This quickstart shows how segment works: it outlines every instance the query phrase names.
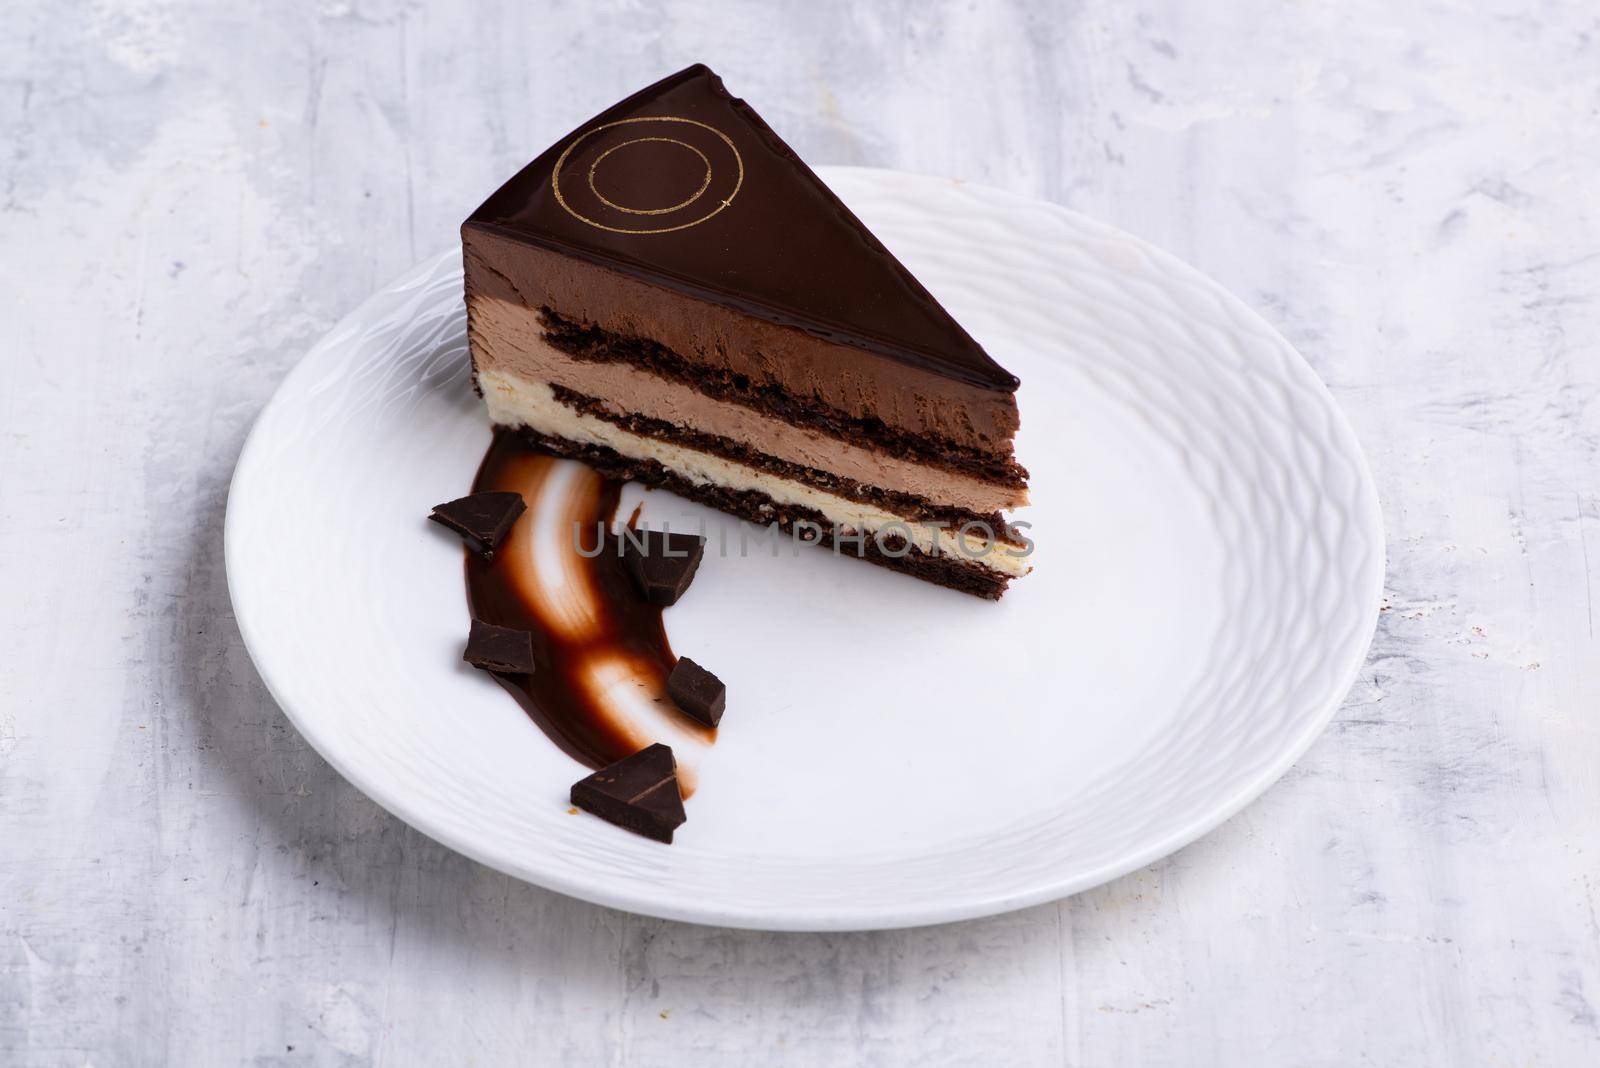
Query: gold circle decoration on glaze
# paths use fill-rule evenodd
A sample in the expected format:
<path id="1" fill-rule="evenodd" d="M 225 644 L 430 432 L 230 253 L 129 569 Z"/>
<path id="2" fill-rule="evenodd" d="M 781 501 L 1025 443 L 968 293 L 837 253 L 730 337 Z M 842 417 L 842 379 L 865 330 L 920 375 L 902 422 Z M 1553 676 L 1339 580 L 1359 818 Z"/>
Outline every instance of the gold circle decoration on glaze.
<path id="1" fill-rule="evenodd" d="M 683 230 L 707 221 L 727 208 L 733 201 L 742 186 L 744 175 L 743 160 L 732 139 L 720 130 L 701 121 L 675 116 L 650 116 L 622 119 L 594 127 L 579 134 L 562 152 L 552 169 L 551 186 L 556 201 L 568 214 L 589 226 L 619 234 L 657 234 Z M 684 201 L 665 208 L 643 209 L 624 206 L 605 198 L 595 186 L 596 169 L 607 156 L 625 146 L 650 141 L 672 143 L 689 149 L 699 156 L 707 171 L 699 189 Z M 657 136 L 636 137 L 608 147 L 593 160 L 587 169 L 587 188 L 604 208 L 627 215 L 644 216 L 638 222 L 669 222 L 669 217 L 693 207 L 720 178 L 725 183 L 731 176 L 732 184 L 725 196 L 716 197 L 713 207 L 692 218 L 671 225 L 653 226 L 613 225 L 627 220 L 602 221 L 576 209 L 562 190 L 563 169 L 578 148 L 605 130 L 641 123 L 674 123 L 686 125 L 675 128 L 687 137 L 693 132 L 689 127 L 707 131 L 718 139 L 731 158 L 733 174 L 718 174 L 720 169 L 703 149 L 677 137 Z"/>
<path id="2" fill-rule="evenodd" d="M 710 184 L 714 173 L 709 158 L 699 149 L 685 141 L 667 137 L 643 137 L 632 139 L 610 147 L 595 158 L 588 168 L 588 184 L 591 191 L 602 203 L 614 209 L 631 214 L 646 215 L 657 215 L 668 214 L 690 206 L 703 195 Z M 700 186 L 691 196 L 677 204 L 662 208 L 647 209 L 633 208 L 618 204 L 604 196 L 595 185 L 596 168 L 611 154 L 629 146 L 647 142 L 657 142 L 677 145 L 687 149 L 698 157 L 705 168 L 705 173 Z"/>

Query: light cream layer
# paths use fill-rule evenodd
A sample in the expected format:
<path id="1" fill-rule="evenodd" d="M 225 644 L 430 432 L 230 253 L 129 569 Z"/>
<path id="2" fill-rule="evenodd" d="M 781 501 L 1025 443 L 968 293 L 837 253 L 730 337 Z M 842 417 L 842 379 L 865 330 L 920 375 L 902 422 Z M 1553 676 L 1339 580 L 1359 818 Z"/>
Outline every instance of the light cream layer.
<path id="1" fill-rule="evenodd" d="M 1010 487 L 877 452 L 762 414 L 741 404 L 714 399 L 682 383 L 626 364 L 577 360 L 529 332 L 529 312 L 524 307 L 493 298 L 475 296 L 471 298 L 472 322 L 480 370 L 493 370 L 520 379 L 554 383 L 597 400 L 617 415 L 636 414 L 702 433 L 723 437 L 781 460 L 828 472 L 889 491 L 912 494 L 930 502 L 983 514 L 1008 511 L 1028 503 L 1026 489 Z"/>
<path id="2" fill-rule="evenodd" d="M 850 500 L 794 480 L 782 478 L 707 452 L 633 433 L 597 417 L 569 408 L 557 400 L 549 383 L 521 379 L 493 369 L 483 369 L 478 375 L 492 422 L 500 426 L 526 426 L 544 434 L 584 444 L 600 445 L 634 460 L 653 460 L 694 484 L 761 493 L 779 503 L 820 513 L 838 528 L 873 534 L 882 530 L 903 536 L 924 553 L 954 556 L 1013 578 L 1029 571 L 1027 557 L 1018 549 L 999 544 L 988 546 L 982 538 L 925 525 L 865 503 Z"/>

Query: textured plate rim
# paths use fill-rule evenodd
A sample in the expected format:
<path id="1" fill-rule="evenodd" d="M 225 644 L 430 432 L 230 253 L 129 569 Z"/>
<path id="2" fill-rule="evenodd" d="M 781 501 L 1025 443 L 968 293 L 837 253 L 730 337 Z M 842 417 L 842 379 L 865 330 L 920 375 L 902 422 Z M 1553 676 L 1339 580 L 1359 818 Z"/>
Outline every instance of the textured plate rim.
<path id="1" fill-rule="evenodd" d="M 1359 495 L 1376 564 L 1361 595 L 1363 614 L 1371 620 L 1360 641 L 1348 644 L 1338 679 L 1318 706 L 1305 712 L 1302 728 L 1263 769 L 1239 785 L 1231 795 L 1177 829 L 1097 867 L 1038 884 L 1023 891 L 890 906 L 867 906 L 848 910 L 787 907 L 737 910 L 680 904 L 610 883 L 568 877 L 487 853 L 445 829 L 378 776 L 369 775 L 358 762 L 345 760 L 319 727 L 315 712 L 287 702 L 268 661 L 270 645 L 255 628 L 239 581 L 237 500 L 250 492 L 270 415 L 293 400 L 299 380 L 315 372 L 317 360 L 365 311 L 367 300 L 356 306 L 313 345 L 282 380 L 251 426 L 230 481 L 224 528 L 224 562 L 235 619 L 254 668 L 275 702 L 311 747 L 353 786 L 389 813 L 443 845 L 486 866 L 538 886 L 599 905 L 668 920 L 757 930 L 840 931 L 906 928 L 973 919 L 1054 901 L 1091 889 L 1175 853 L 1220 826 L 1266 792 L 1314 744 L 1343 703 L 1368 656 L 1378 620 L 1386 563 L 1381 508 L 1369 462 L 1345 413 L 1306 359 L 1254 310 L 1203 272 L 1141 238 L 1062 206 L 998 188 L 961 181 L 963 190 L 1027 211 L 1060 213 L 1076 224 L 1111 235 L 1205 286 L 1213 296 L 1295 355 L 1295 368 L 1326 408 L 1335 440 L 1360 477 Z M 880 168 L 819 167 L 823 177 L 850 175 L 888 182 L 952 180 Z M 420 262 L 375 292 L 397 290 L 460 254 L 459 245 Z"/>

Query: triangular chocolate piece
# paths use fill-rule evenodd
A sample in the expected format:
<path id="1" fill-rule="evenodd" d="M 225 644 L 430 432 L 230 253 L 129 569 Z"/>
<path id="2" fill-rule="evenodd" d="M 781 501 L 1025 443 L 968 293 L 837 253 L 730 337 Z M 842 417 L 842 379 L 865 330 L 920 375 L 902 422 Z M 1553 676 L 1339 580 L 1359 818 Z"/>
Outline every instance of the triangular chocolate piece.
<path id="1" fill-rule="evenodd" d="M 675 761 L 670 747 L 657 742 L 573 784 L 570 796 L 572 804 L 627 830 L 664 843 L 671 843 L 674 830 L 686 820 L 676 773 Z"/>
<path id="2" fill-rule="evenodd" d="M 1014 392 L 1018 380 L 993 360 L 745 102 L 730 95 L 714 72 L 698 63 L 627 98 L 553 145 L 488 199 L 464 225 L 580 257 L 660 285 L 904 362 L 928 372 L 990 390 Z"/>
<path id="3" fill-rule="evenodd" d="M 484 491 L 435 506 L 428 518 L 458 533 L 472 552 L 491 559 L 494 551 L 526 508 L 522 496 L 516 492 Z"/>

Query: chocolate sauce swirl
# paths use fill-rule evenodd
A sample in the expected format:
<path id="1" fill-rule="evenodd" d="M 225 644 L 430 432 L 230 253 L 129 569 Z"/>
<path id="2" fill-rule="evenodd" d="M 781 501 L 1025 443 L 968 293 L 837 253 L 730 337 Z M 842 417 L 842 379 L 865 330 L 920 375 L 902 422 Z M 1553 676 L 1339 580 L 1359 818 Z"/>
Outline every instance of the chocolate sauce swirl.
<path id="1" fill-rule="evenodd" d="M 470 607 L 476 619 L 533 632 L 537 670 L 530 675 L 496 676 L 532 718 L 565 752 L 597 769 L 659 741 L 674 747 L 685 796 L 692 790 L 696 757 L 717 733 L 682 716 L 667 696 L 666 681 L 676 661 L 662 623 L 662 610 L 639 598 L 606 532 L 613 528 L 622 485 L 582 464 L 535 451 L 514 431 L 498 430 L 473 484 L 473 491 L 506 490 L 522 493 L 528 510 L 489 562 L 468 553 L 465 576 Z"/>

